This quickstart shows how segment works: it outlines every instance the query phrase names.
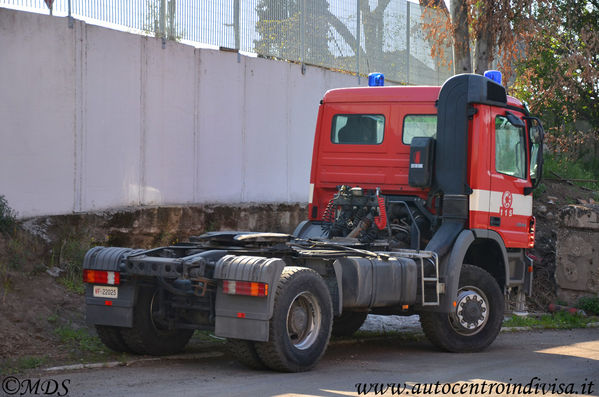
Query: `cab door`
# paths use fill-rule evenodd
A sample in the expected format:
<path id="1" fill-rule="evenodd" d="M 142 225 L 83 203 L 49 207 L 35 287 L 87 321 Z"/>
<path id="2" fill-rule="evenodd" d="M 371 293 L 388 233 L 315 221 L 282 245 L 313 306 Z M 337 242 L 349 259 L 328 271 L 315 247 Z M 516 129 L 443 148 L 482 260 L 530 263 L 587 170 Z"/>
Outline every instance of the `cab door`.
<path id="1" fill-rule="evenodd" d="M 525 124 L 522 118 L 522 114 L 514 111 L 497 108 L 491 110 L 491 165 L 490 169 L 491 185 L 489 208 L 489 229 L 497 231 L 502 237 L 507 248 L 527 248 L 529 241 L 529 227 L 532 216 L 532 194 L 525 194 L 525 188 L 532 185 L 529 178 L 528 143 Z"/>

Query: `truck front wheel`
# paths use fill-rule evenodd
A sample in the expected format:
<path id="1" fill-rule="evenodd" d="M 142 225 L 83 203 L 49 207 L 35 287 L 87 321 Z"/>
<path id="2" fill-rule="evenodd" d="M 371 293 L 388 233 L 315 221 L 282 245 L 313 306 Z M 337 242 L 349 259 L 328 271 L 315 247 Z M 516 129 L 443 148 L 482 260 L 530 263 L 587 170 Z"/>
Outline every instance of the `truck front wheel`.
<path id="1" fill-rule="evenodd" d="M 158 303 L 158 290 L 154 288 L 148 288 L 147 287 L 139 289 L 133 316 L 133 328 L 121 328 L 121 334 L 126 345 L 135 353 L 139 354 L 162 355 L 167 355 L 177 353 L 183 349 L 193 334 L 193 330 L 187 330 L 169 329 L 159 324 L 156 320 L 156 316 L 159 310 Z"/>
<path id="2" fill-rule="evenodd" d="M 453 352 L 473 352 L 482 350 L 494 341 L 500 330 L 504 313 L 504 300 L 500 288 L 495 280 L 489 273 L 482 269 L 471 265 L 463 265 L 461 271 L 458 291 L 453 310 L 449 313 L 424 312 L 419 315 L 424 333 L 431 342 L 442 349 Z"/>
<path id="3" fill-rule="evenodd" d="M 263 363 L 270 369 L 287 372 L 297 372 L 309 370 L 316 364 L 325 352 L 331 334 L 332 318 L 332 303 L 328 288 L 320 275 L 311 269 L 298 267 L 285 267 L 275 292 L 273 314 L 269 327 L 269 342 L 255 342 L 256 350 Z"/>

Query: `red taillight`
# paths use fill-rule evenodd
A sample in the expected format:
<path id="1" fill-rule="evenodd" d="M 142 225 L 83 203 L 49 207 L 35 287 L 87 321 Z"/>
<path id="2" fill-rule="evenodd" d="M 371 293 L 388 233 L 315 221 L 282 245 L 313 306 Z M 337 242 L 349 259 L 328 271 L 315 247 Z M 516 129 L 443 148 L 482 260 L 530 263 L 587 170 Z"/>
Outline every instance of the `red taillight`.
<path id="1" fill-rule="evenodd" d="M 223 280 L 223 291 L 225 294 L 236 295 L 240 295 L 255 296 L 264 297 L 268 295 L 268 284 L 264 283 L 256 282 L 243 281 L 227 280 Z"/>
<path id="2" fill-rule="evenodd" d="M 83 281 L 86 283 L 103 284 L 116 285 L 120 284 L 120 272 L 106 271 L 83 269 Z"/>

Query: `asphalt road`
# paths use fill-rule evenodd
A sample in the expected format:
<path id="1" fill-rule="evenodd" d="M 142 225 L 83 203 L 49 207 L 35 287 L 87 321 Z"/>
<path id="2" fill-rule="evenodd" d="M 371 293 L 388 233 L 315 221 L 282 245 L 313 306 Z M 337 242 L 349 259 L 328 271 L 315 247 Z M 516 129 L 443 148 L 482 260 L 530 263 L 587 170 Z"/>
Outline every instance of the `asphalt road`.
<path id="1" fill-rule="evenodd" d="M 397 387 L 401 387 L 402 395 L 535 395 L 542 395 L 545 386 L 545 395 L 564 395 L 571 394 L 599 396 L 599 328 L 573 330 L 502 333 L 490 348 L 483 352 L 471 354 L 456 354 L 439 352 L 424 340 L 373 340 L 357 343 L 339 343 L 331 345 L 322 361 L 311 372 L 291 374 L 248 370 L 226 355 L 190 360 L 166 360 L 143 362 L 124 367 L 43 374 L 44 379 L 51 378 L 61 382 L 68 379 L 69 396 L 301 396 L 320 396 L 333 397 L 358 395 L 358 384 L 365 384 L 366 389 L 381 384 L 388 389 L 386 395 L 399 395 Z M 368 395 L 375 395 L 373 388 Z"/>

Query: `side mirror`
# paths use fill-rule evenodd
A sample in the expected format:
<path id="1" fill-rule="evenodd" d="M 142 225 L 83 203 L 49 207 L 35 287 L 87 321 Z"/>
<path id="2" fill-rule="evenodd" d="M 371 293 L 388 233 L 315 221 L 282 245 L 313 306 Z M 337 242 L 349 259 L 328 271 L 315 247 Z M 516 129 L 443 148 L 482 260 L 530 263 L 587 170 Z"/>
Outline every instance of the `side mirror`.
<path id="1" fill-rule="evenodd" d="M 525 126 L 524 122 L 519 118 L 510 112 L 508 111 L 506 111 L 506 116 L 509 122 L 513 125 L 517 127 L 524 128 Z"/>
<path id="2" fill-rule="evenodd" d="M 529 121 L 529 135 L 531 151 L 530 152 L 530 176 L 533 181 L 533 186 L 529 188 L 524 188 L 524 194 L 527 195 L 531 193 L 541 182 L 543 170 L 543 150 L 544 130 L 540 119 L 533 117 L 525 117 L 525 119 Z"/>

